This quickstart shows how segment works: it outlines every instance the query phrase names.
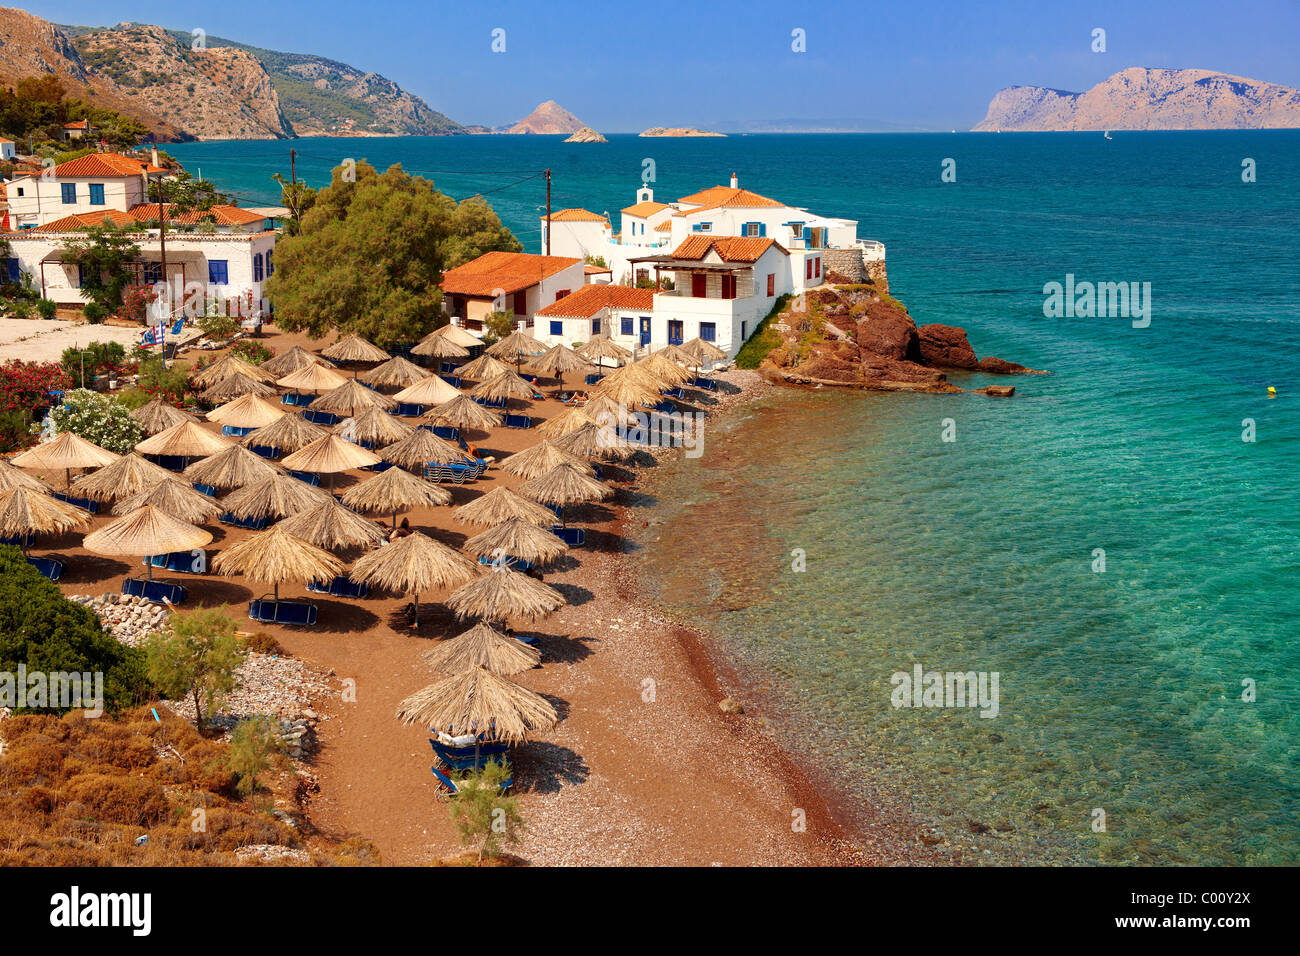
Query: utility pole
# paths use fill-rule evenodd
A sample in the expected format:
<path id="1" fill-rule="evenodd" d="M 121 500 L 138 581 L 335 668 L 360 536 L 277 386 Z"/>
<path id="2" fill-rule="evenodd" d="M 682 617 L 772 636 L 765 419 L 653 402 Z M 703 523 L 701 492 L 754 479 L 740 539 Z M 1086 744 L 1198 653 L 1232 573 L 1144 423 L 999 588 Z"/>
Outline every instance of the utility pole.
<path id="1" fill-rule="evenodd" d="M 296 185 L 296 149 L 291 148 L 290 152 L 291 170 L 291 185 Z"/>
<path id="2" fill-rule="evenodd" d="M 159 219 L 160 227 L 159 235 L 160 241 L 160 277 L 165 289 L 168 287 L 166 264 L 165 231 L 166 219 L 165 200 L 161 174 L 157 178 L 158 186 Z M 164 327 L 171 315 L 159 315 Z"/>
<path id="3" fill-rule="evenodd" d="M 551 169 L 547 168 L 545 171 L 547 199 L 546 200 L 546 237 L 545 254 L 550 257 L 551 243 L 551 184 L 552 178 Z"/>

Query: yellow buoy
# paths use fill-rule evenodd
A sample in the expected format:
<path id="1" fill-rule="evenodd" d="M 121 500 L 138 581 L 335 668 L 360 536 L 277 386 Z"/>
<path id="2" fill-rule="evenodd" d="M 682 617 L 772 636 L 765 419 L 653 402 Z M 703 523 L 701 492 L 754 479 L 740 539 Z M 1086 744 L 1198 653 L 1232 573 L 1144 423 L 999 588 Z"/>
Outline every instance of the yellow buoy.
<path id="1" fill-rule="evenodd" d="M 1276 391 L 1275 387 L 1269 385 L 1268 389 L 1268 393 L 1271 395 L 1275 395 Z"/>

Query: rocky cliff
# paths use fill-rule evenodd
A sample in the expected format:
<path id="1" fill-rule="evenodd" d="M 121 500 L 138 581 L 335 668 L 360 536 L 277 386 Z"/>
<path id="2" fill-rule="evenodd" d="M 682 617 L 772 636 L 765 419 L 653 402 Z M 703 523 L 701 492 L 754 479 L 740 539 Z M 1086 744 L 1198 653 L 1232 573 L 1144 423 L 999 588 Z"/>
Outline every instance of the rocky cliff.
<path id="1" fill-rule="evenodd" d="M 586 128 L 585 124 L 555 101 L 549 100 L 541 103 L 529 116 L 502 131 L 508 134 L 574 134 Z"/>
<path id="2" fill-rule="evenodd" d="M 1202 69 L 1181 70 L 1132 68 L 1120 72 L 1082 93 L 1027 86 L 1010 87 L 1000 91 L 992 98 L 986 117 L 973 129 L 977 131 L 1024 131 L 1287 128 L 1300 126 L 1300 91 L 1278 85 Z"/>

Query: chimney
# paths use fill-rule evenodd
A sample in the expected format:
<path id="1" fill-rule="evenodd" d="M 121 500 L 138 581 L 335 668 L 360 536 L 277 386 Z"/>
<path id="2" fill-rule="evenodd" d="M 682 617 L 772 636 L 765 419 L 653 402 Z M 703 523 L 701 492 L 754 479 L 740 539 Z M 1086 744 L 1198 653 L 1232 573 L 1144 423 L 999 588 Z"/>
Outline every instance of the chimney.
<path id="1" fill-rule="evenodd" d="M 160 167 L 158 152 L 156 146 L 152 148 L 151 163 L 156 167 Z M 734 175 L 733 178 L 734 181 Z"/>
<path id="2" fill-rule="evenodd" d="M 738 179 L 736 173 L 732 172 L 730 180 L 730 187 L 734 189 L 738 188 Z"/>

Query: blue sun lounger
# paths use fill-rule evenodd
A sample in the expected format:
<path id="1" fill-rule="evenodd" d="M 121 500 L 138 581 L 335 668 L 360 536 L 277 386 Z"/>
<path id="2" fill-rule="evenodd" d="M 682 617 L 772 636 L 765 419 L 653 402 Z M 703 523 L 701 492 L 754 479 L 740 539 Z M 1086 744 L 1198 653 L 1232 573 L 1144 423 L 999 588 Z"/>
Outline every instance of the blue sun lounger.
<path id="1" fill-rule="evenodd" d="M 382 472 L 394 466 L 391 462 L 381 460 L 375 464 L 370 466 L 364 466 L 366 470 L 370 470 L 374 472 Z"/>
<path id="2" fill-rule="evenodd" d="M 216 497 L 216 487 L 208 484 L 194 482 L 196 483 L 192 483 L 195 490 L 209 497 Z"/>
<path id="3" fill-rule="evenodd" d="M 255 429 L 252 428 L 227 425 L 222 425 L 222 435 L 226 437 L 243 437 Z"/>
<path id="4" fill-rule="evenodd" d="M 680 386 L 667 390 L 663 393 L 666 397 L 679 400 L 686 400 L 687 396 L 685 390 Z"/>
<path id="5" fill-rule="evenodd" d="M 585 545 L 585 530 L 580 528 L 572 528 L 561 526 L 553 526 L 549 530 L 554 534 L 563 540 L 571 547 L 579 547 Z"/>
<path id="6" fill-rule="evenodd" d="M 226 512 L 219 516 L 218 520 L 222 523 L 237 527 L 253 530 L 262 530 L 266 527 L 268 518 L 264 517 L 256 519 L 246 518 L 237 518 L 230 512 Z"/>
<path id="7" fill-rule="evenodd" d="M 596 384 L 603 379 L 604 375 L 592 373 L 594 374 L 588 374 L 585 378 L 585 384 L 591 386 Z"/>
<path id="8" fill-rule="evenodd" d="M 99 502 L 86 498 L 79 498 L 67 493 L 56 493 L 52 496 L 71 505 L 84 509 L 92 514 L 98 514 L 100 506 Z"/>
<path id="9" fill-rule="evenodd" d="M 307 421 L 313 424 L 327 427 L 331 427 L 337 424 L 341 420 L 336 414 L 324 411 L 311 409 L 304 409 L 301 413 L 302 417 Z"/>
<path id="10" fill-rule="evenodd" d="M 455 427 L 443 426 L 435 426 L 430 427 L 436 436 L 448 442 L 457 443 L 461 442 L 459 429 Z"/>
<path id="11" fill-rule="evenodd" d="M 394 415 L 405 417 L 419 417 L 423 415 L 425 408 L 422 404 L 399 402 L 394 411 Z"/>
<path id="12" fill-rule="evenodd" d="M 177 606 L 182 603 L 188 598 L 188 590 L 182 586 L 160 581 L 127 577 L 123 582 L 121 593 L 144 598 L 155 603 L 170 603 Z"/>
<path id="13" fill-rule="evenodd" d="M 33 557 L 27 557 L 27 562 L 31 565 L 44 577 L 52 581 L 57 582 L 61 576 L 64 566 L 63 562 L 51 558 Z"/>
<path id="14" fill-rule="evenodd" d="M 691 384 L 696 388 L 703 389 L 709 391 L 716 391 L 717 387 L 717 382 L 713 379 L 705 377 L 695 377 Z"/>
<path id="15" fill-rule="evenodd" d="M 454 363 L 445 361 L 440 363 L 439 368 L 439 375 L 454 375 L 458 366 Z"/>
<path id="16" fill-rule="evenodd" d="M 506 427 L 516 429 L 527 429 L 532 427 L 532 422 L 531 417 L 525 415 L 509 414 L 505 414 L 504 423 Z"/>
<path id="17" fill-rule="evenodd" d="M 506 398 L 491 399 L 482 397 L 474 397 L 473 400 L 481 406 L 496 409 L 504 409 L 508 407 Z"/>
<path id="18" fill-rule="evenodd" d="M 273 623 L 291 626 L 313 626 L 317 620 L 318 610 L 316 605 L 296 602 L 255 599 L 249 603 L 248 617 L 260 623 Z"/>
<path id="19" fill-rule="evenodd" d="M 261 457 L 269 459 L 274 459 L 278 453 L 278 448 L 271 446 L 251 445 L 247 447 L 251 452 Z"/>
<path id="20" fill-rule="evenodd" d="M 447 479 L 457 484 L 480 477 L 487 469 L 487 463 L 481 459 L 472 462 L 456 463 L 445 465 L 426 463 L 423 470 L 424 477 L 437 483 Z"/>
<path id="21" fill-rule="evenodd" d="M 533 566 L 532 562 L 526 561 L 513 556 L 504 556 L 501 560 L 503 564 L 515 570 L 525 571 L 531 570 Z M 483 565 L 492 566 L 496 564 L 496 559 L 485 555 L 479 557 L 479 563 Z"/>
<path id="22" fill-rule="evenodd" d="M 365 598 L 369 592 L 368 584 L 353 582 L 348 576 L 338 576 L 327 583 L 320 581 L 312 581 L 307 584 L 307 590 L 317 593 L 329 594 L 330 596 L 348 598 Z"/>
<path id="23" fill-rule="evenodd" d="M 282 396 L 282 404 L 290 405 L 304 408 L 308 406 L 316 399 L 314 395 L 302 393 L 294 393 L 290 392 Z"/>
<path id="24" fill-rule="evenodd" d="M 207 565 L 207 556 L 205 551 L 180 551 L 170 553 L 151 556 L 145 559 L 156 568 L 163 568 L 168 571 L 176 573 L 199 574 L 206 573 Z"/>
<path id="25" fill-rule="evenodd" d="M 27 534 L 25 535 L 17 535 L 4 537 L 0 537 L 0 545 L 12 545 L 20 547 L 31 547 L 35 541 L 35 534 Z"/>
<path id="26" fill-rule="evenodd" d="M 440 377 L 451 386 L 458 389 L 462 387 L 463 381 L 460 377 L 452 374 L 441 374 Z"/>
<path id="27" fill-rule="evenodd" d="M 319 475 L 314 473 L 290 470 L 289 475 L 314 487 L 319 487 Z"/>
<path id="28" fill-rule="evenodd" d="M 400 356 L 410 358 L 413 348 L 416 343 L 404 343 L 391 345 L 387 350 L 389 355 L 395 357 Z"/>

